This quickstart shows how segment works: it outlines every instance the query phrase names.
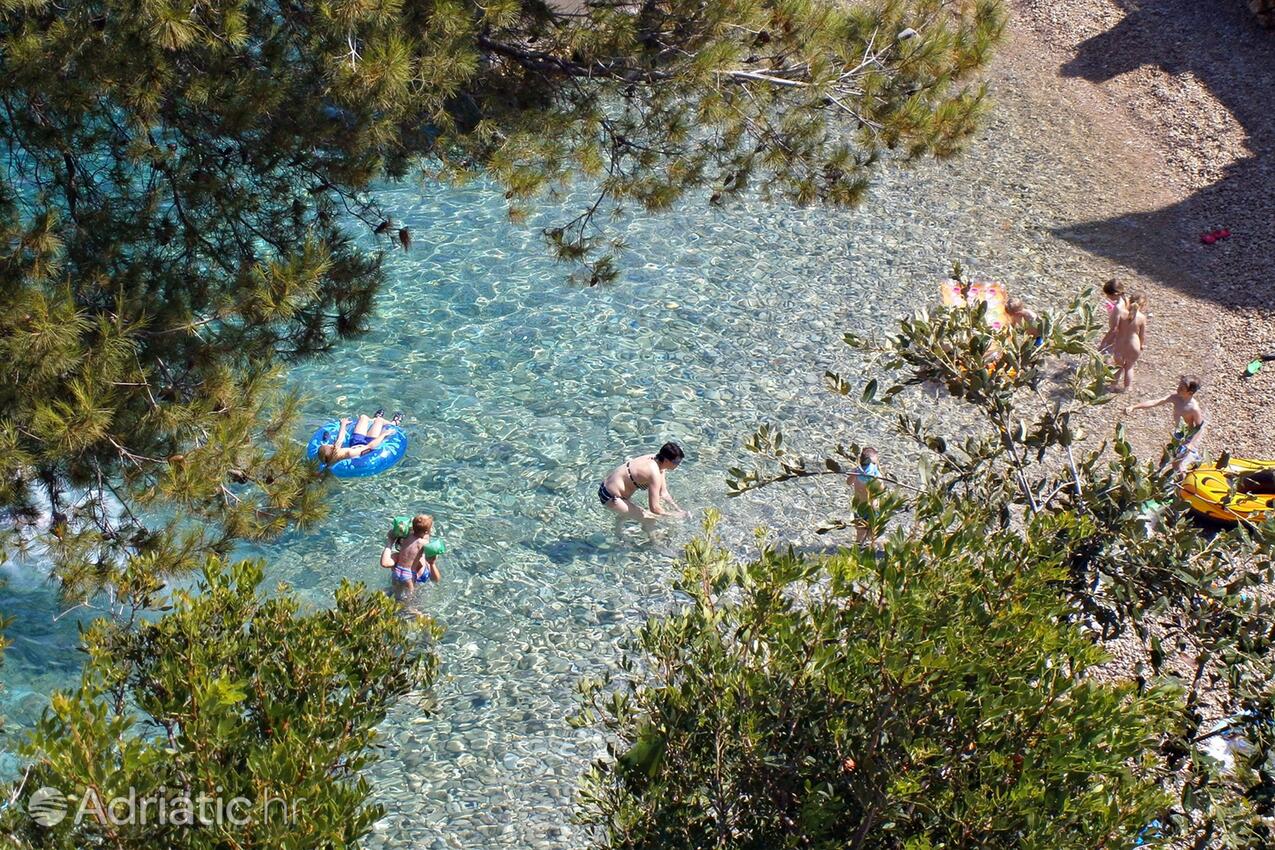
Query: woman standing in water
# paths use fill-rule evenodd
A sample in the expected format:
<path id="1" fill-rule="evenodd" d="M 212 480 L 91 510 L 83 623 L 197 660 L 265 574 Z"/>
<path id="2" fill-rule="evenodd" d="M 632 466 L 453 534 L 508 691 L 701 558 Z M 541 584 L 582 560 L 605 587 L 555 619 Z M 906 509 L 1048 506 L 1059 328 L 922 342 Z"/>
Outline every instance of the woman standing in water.
<path id="1" fill-rule="evenodd" d="M 668 492 L 666 474 L 678 467 L 684 458 L 684 452 L 676 443 L 668 442 L 663 445 L 656 454 L 632 458 L 613 470 L 599 485 L 598 497 L 601 504 L 616 514 L 617 531 L 625 519 L 639 522 L 649 532 L 658 516 L 688 517 L 689 513 L 680 508 Z M 633 500 L 638 490 L 646 490 L 649 510 L 642 510 Z"/>

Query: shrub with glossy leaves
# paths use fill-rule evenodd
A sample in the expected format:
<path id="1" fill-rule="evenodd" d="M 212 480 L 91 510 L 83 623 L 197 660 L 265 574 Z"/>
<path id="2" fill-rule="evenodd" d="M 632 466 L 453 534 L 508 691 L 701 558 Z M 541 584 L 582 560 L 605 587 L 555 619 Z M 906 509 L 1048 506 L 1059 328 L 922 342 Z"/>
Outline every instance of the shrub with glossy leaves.
<path id="1" fill-rule="evenodd" d="M 383 813 L 368 802 L 370 787 L 360 772 L 373 758 L 378 726 L 398 699 L 431 685 L 438 665 L 428 642 L 437 632 L 430 622 L 410 623 L 387 596 L 347 584 L 338 589 L 332 608 L 305 612 L 291 596 L 261 595 L 262 565 L 250 562 L 227 565 L 214 558 L 207 563 L 197 592 L 177 592 L 171 611 L 130 630 L 99 620 L 84 637 L 89 659 L 78 689 L 54 694 L 48 711 L 20 750 L 30 766 L 14 805 L 0 821 L 0 834 L 14 847 L 76 850 L 99 846 L 129 848 L 342 848 L 354 845 Z M 54 788 L 67 797 L 67 817 L 55 825 L 40 825 L 21 803 L 39 788 Z M 131 798 L 149 801 L 149 817 L 108 803 Z M 173 813 L 183 806 L 191 809 L 191 819 Z M 169 815 L 159 815 L 162 800 Z"/>
<path id="2" fill-rule="evenodd" d="M 1090 676 L 1105 654 L 1068 619 L 1068 608 L 1055 590 L 1066 569 L 1045 533 L 1024 534 L 1005 526 L 995 508 L 954 504 L 937 493 L 916 500 L 914 529 L 889 537 L 880 554 L 861 548 L 822 558 L 769 549 L 742 565 L 704 539 L 689 547 L 677 589 L 686 601 L 675 613 L 650 621 L 640 632 L 628 677 L 611 687 L 589 686 L 586 716 L 631 745 L 597 764 L 585 787 L 585 817 L 599 827 L 600 846 L 616 848 L 1076 848 L 1125 845 L 1166 803 L 1150 753 L 1177 705 L 1174 690 L 1105 683 Z"/>

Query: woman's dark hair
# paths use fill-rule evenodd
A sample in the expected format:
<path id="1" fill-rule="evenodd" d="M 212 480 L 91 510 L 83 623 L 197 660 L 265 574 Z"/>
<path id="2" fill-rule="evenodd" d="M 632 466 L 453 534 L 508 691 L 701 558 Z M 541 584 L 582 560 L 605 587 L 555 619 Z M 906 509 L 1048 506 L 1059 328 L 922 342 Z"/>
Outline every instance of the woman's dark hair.
<path id="1" fill-rule="evenodd" d="M 684 453 L 680 446 L 673 442 L 666 442 L 659 450 L 655 456 L 656 463 L 661 462 L 680 463 L 684 458 Z"/>

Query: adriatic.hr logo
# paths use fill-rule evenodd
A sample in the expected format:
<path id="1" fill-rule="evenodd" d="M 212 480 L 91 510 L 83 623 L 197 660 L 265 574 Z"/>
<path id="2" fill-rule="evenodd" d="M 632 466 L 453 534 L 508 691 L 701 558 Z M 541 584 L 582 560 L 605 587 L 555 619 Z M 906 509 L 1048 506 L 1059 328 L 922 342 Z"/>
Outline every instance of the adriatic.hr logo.
<path id="1" fill-rule="evenodd" d="M 71 815 L 74 826 L 86 823 L 103 825 L 234 826 L 273 822 L 295 824 L 301 802 L 268 795 L 259 799 L 224 795 L 220 786 L 212 793 L 175 792 L 163 787 L 140 794 L 132 787 L 111 797 L 91 788 L 81 793 L 66 794 L 58 788 L 46 786 L 32 791 L 26 802 L 27 812 L 34 822 L 46 828 L 55 828 Z"/>
<path id="2" fill-rule="evenodd" d="M 39 788 L 32 793 L 27 802 L 27 811 L 34 821 L 41 826 L 50 827 L 57 826 L 67 815 L 67 799 L 57 788 L 45 787 Z"/>

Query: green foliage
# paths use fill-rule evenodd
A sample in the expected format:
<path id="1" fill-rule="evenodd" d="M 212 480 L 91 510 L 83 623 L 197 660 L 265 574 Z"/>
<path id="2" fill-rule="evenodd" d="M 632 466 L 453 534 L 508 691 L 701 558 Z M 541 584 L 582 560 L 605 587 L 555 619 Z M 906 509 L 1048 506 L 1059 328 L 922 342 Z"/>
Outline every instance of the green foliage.
<path id="1" fill-rule="evenodd" d="M 383 813 L 368 802 L 371 787 L 359 772 L 370 762 L 379 724 L 397 699 L 433 683 L 438 665 L 432 649 L 421 652 L 421 630 L 404 619 L 386 595 L 343 584 L 330 610 L 303 612 L 289 594 L 267 598 L 259 592 L 263 566 L 248 561 L 230 566 L 210 558 L 197 591 L 177 593 L 171 611 L 132 630 L 101 619 L 84 636 L 89 659 L 78 690 L 53 695 L 51 706 L 21 750 L 32 766 L 23 786 L 27 796 L 42 786 L 57 789 L 70 798 L 65 820 L 49 828 L 33 821 L 23 805 L 12 807 L 0 821 L 0 834 L 17 846 L 33 848 L 272 848 L 353 846 Z M 233 813 L 248 822 L 233 823 L 210 803 L 194 815 L 217 823 L 161 822 L 157 802 L 202 796 L 245 800 Z M 93 814 L 114 798 L 128 798 L 131 790 L 136 800 L 152 799 L 149 818 L 120 823 Z M 437 635 L 429 621 L 421 624 L 428 639 Z M 73 817 L 87 799 L 83 818 Z"/>
<path id="2" fill-rule="evenodd" d="M 514 206 L 544 190 L 568 185 L 582 173 L 598 191 L 597 201 L 578 218 L 548 232 L 552 243 L 567 257 L 580 257 L 599 243 L 594 217 L 602 200 L 662 210 L 692 187 L 706 187 L 714 204 L 752 188 L 800 203 L 856 204 L 863 198 L 871 169 L 887 151 L 900 158 L 952 154 L 972 131 L 985 106 L 984 89 L 966 84 L 1002 31 L 1004 14 L 998 1 L 880 0 L 842 4 L 805 0 L 787 2 L 668 0 L 629 6 L 596 3 L 577 15 L 534 11 L 532 6 L 476 37 L 479 48 L 500 72 L 475 91 L 474 117 L 489 133 L 475 132 L 460 144 L 468 158 L 485 162 L 507 186 Z"/>
<path id="3" fill-rule="evenodd" d="M 1022 534 L 1005 526 L 995 508 L 958 508 L 936 493 L 917 499 L 914 530 L 889 537 L 880 556 L 861 548 L 822 559 L 769 549 L 742 566 L 704 539 L 689 546 L 678 588 L 687 604 L 642 628 L 628 677 L 618 689 L 589 685 L 587 717 L 634 746 L 596 764 L 585 788 L 585 818 L 603 827 L 601 845 L 609 847 L 1077 848 L 1125 845 L 1166 803 L 1149 753 L 1174 716 L 1175 690 L 1102 683 L 1088 675 L 1105 657 L 1075 624 L 1054 587 L 1066 570 L 1044 534 Z"/>
<path id="4" fill-rule="evenodd" d="M 1075 687 L 1092 687 L 1093 656 L 1076 648 L 1120 639 L 1120 678 L 1155 703 L 1152 726 L 1162 734 L 1125 752 L 1139 780 L 1122 786 L 1099 775 L 1094 785 L 1134 800 L 1072 820 L 1082 809 L 1053 810 L 1035 803 L 1036 818 L 1020 839 L 974 831 L 958 836 L 929 825 L 898 833 L 931 803 L 943 822 L 963 823 L 969 809 L 960 796 L 969 791 L 957 745 L 940 751 L 938 777 L 915 810 L 890 815 L 891 836 L 871 808 L 851 809 L 837 790 L 817 806 L 821 816 L 843 817 L 842 836 L 874 823 L 852 846 L 1032 846 L 1102 846 L 1127 843 L 1150 801 L 1138 782 L 1151 777 L 1174 797 L 1157 815 L 1163 837 L 1191 847 L 1250 848 L 1270 846 L 1275 804 L 1275 674 L 1272 651 L 1274 607 L 1265 589 L 1275 578 L 1275 522 L 1222 529 L 1203 525 L 1177 497 L 1169 447 L 1158 463 L 1139 462 L 1119 428 L 1110 444 L 1084 446 L 1081 423 L 1100 415 L 1112 376 L 1092 344 L 1098 328 L 1086 293 L 1061 314 L 1043 316 L 1034 331 L 991 329 L 981 307 L 919 311 L 882 342 L 846 338 L 879 372 L 861 391 L 833 371 L 826 376 L 832 392 L 884 406 L 916 384 L 944 391 L 974 416 L 959 440 L 912 414 L 898 416 L 898 433 L 922 449 L 918 473 L 887 484 L 892 492 L 854 510 L 876 538 L 894 529 L 878 559 L 856 550 L 825 561 L 768 552 L 756 564 L 737 568 L 692 549 L 692 564 L 732 578 L 710 591 L 684 587 L 696 607 L 724 606 L 717 638 L 687 610 L 649 627 L 638 663 L 661 674 L 655 686 L 631 685 L 607 715 L 610 730 L 641 748 L 645 737 L 671 752 L 689 736 L 719 746 L 732 783 L 747 763 L 767 782 L 817 789 L 836 782 L 794 731 L 788 734 L 759 708 L 784 698 L 764 676 L 751 676 L 746 654 L 785 640 L 788 620 L 768 613 L 777 605 L 817 636 L 824 605 L 853 611 L 856 619 L 941 616 L 885 633 L 879 650 L 906 654 L 950 625 L 963 630 L 971 611 L 950 607 L 949 593 L 981 611 L 1020 591 L 1007 576 L 1034 583 L 1013 611 L 1060 630 L 1036 650 L 1066 649 L 1049 663 Z M 711 841 L 703 825 L 720 830 L 721 846 L 781 845 L 776 826 L 722 808 L 711 775 L 684 761 L 655 771 L 648 790 L 634 785 L 621 760 L 598 765 L 590 815 L 607 829 L 606 846 L 657 846 L 656 835 L 695 835 L 689 843 Z M 780 430 L 764 425 L 744 445 L 758 463 L 729 471 L 732 494 L 808 477 L 847 474 L 859 447 L 837 445 L 817 459 L 794 452 Z M 822 824 L 789 808 L 794 846 L 820 846 Z M 675 705 L 711 705 L 719 692 L 745 707 L 741 720 L 724 707 L 704 720 L 674 711 Z M 1010 685 L 988 677 L 964 691 L 976 706 L 992 705 Z M 847 664 L 870 650 L 848 628 L 828 633 Z M 890 776 L 873 781 L 884 807 L 916 788 Z M 781 683 L 804 682 L 805 667 L 782 667 L 790 656 L 766 649 Z M 1243 745 L 1222 762 L 1209 753 L 1224 728 Z M 987 653 L 992 667 L 1015 669 L 1003 646 L 980 647 L 965 655 Z M 834 703 L 841 714 L 870 711 L 882 698 L 845 689 L 867 705 Z M 935 710 L 959 728 L 962 706 L 934 695 Z M 1111 735 L 1124 736 L 1130 720 L 1114 710 L 1104 720 Z M 1054 752 L 1080 759 L 1094 754 L 1060 740 Z M 1182 698 L 1171 707 L 1157 682 L 1175 682 Z M 898 723 L 916 727 L 915 707 L 903 708 Z M 849 527 L 843 517 L 831 517 L 822 530 Z M 1012 814 L 1017 791 L 997 796 Z M 707 738 L 714 723 L 729 730 L 725 737 Z M 822 740 L 836 741 L 836 729 L 820 726 Z M 738 794 L 755 806 L 770 796 Z M 864 593 L 879 606 L 865 614 Z M 750 748 L 765 756 L 748 763 Z"/>
<path id="5" fill-rule="evenodd" d="M 381 254 L 360 249 L 343 226 L 361 219 L 383 247 L 411 243 L 369 193 L 379 179 L 461 180 L 481 171 L 504 185 L 515 218 L 538 197 L 587 184 L 597 197 L 578 218 L 547 234 L 563 256 L 585 261 L 601 240 L 596 213 L 633 202 L 657 211 L 697 187 L 718 202 L 751 187 L 801 202 L 855 203 L 881 153 L 947 155 L 968 135 L 984 106 L 983 89 L 969 82 L 1003 27 L 1003 12 L 994 0 L 871 0 L 859 3 L 668 0 L 631 6 L 597 2 L 569 11 L 532 0 L 351 3 L 125 0 L 67 4 L 0 2 L 0 130 L 5 168 L 0 177 L 0 412 L 0 506 L 16 533 L 52 505 L 53 523 L 38 529 L 69 595 L 79 601 L 145 573 L 138 591 L 199 568 L 205 557 L 322 517 L 321 484 L 296 444 L 295 401 L 280 386 L 280 366 L 324 352 L 366 327 L 381 277 Z M 601 256 L 578 276 L 591 285 L 617 277 L 615 260 Z M 13 553 L 33 540 L 13 532 L 3 544 Z"/>

